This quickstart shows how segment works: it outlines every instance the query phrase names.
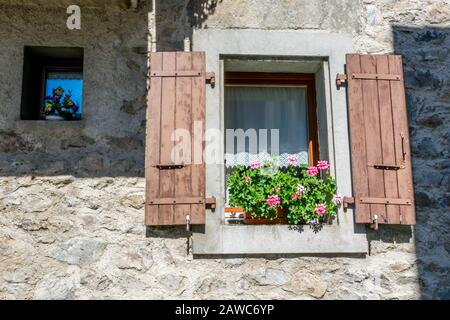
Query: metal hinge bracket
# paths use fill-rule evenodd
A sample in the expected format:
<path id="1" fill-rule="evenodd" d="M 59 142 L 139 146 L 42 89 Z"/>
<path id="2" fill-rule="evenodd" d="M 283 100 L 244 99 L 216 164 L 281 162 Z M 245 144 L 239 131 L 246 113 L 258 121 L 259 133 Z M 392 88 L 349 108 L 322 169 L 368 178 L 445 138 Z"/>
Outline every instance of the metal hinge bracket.
<path id="1" fill-rule="evenodd" d="M 347 211 L 348 207 L 352 204 L 352 206 L 355 202 L 355 199 L 352 197 L 344 197 L 343 202 L 343 207 L 344 211 Z"/>
<path id="2" fill-rule="evenodd" d="M 348 78 L 346 74 L 337 74 L 336 77 L 336 85 L 339 89 L 343 84 L 343 82 L 347 82 Z"/>
<path id="3" fill-rule="evenodd" d="M 207 205 L 210 209 L 215 210 L 216 208 L 216 198 L 214 197 L 209 197 L 211 198 L 206 198 L 205 201 L 206 207 Z"/>
<path id="4" fill-rule="evenodd" d="M 150 74 L 151 77 L 199 77 L 203 75 L 205 76 L 206 82 L 207 83 L 214 87 L 216 82 L 215 76 L 215 72 L 208 72 L 204 73 L 203 71 L 195 70 L 171 71 L 173 70 L 158 70 L 156 71 L 151 71 Z"/>
<path id="5" fill-rule="evenodd" d="M 205 199 L 201 197 L 173 197 L 171 198 L 158 198 L 148 199 L 147 202 L 150 205 L 175 205 L 198 204 L 205 204 L 205 206 L 210 208 L 214 210 L 216 207 L 216 198 L 214 197 L 207 198 Z"/>
<path id="6" fill-rule="evenodd" d="M 206 75 L 206 82 L 210 84 L 213 89 L 215 86 L 216 81 L 215 80 L 215 73 L 213 72 L 207 72 Z"/>
<path id="7" fill-rule="evenodd" d="M 402 77 L 399 75 L 381 74 L 359 73 L 352 73 L 351 75 L 343 74 L 337 74 L 336 77 L 336 85 L 338 88 L 342 86 L 343 82 L 348 82 L 349 79 L 362 80 L 378 80 L 397 81 L 401 81 Z"/>
<path id="8" fill-rule="evenodd" d="M 151 77 L 198 77 L 202 75 L 202 72 L 197 70 L 185 70 L 181 71 L 163 70 L 159 70 L 157 71 L 152 71 L 151 73 Z"/>
<path id="9" fill-rule="evenodd" d="M 399 205 L 410 206 L 412 205 L 412 201 L 411 199 L 391 198 L 377 198 L 365 197 L 361 197 L 358 201 L 362 204 L 373 204 L 394 205 Z"/>

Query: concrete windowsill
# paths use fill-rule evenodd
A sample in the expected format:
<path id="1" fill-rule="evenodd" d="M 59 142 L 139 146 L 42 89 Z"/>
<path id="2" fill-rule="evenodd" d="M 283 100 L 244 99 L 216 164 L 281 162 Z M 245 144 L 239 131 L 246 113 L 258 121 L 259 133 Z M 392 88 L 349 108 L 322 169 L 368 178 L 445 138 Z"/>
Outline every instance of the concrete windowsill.
<path id="1" fill-rule="evenodd" d="M 204 241 L 201 239 L 205 235 L 199 234 L 194 234 L 194 253 L 199 255 L 204 254 L 328 254 L 336 253 L 345 254 L 367 253 L 368 249 L 367 241 L 365 233 L 343 232 L 342 226 L 336 225 L 324 225 L 321 230 L 315 230 L 309 225 L 299 227 L 284 225 L 220 225 L 217 229 L 217 237 L 218 242 Z"/>
<path id="2" fill-rule="evenodd" d="M 86 123 L 86 119 L 80 119 L 82 120 L 65 121 L 61 121 L 39 120 L 14 120 L 14 126 L 19 129 L 32 129 L 37 128 L 35 129 L 44 128 L 81 128 L 85 127 Z"/>

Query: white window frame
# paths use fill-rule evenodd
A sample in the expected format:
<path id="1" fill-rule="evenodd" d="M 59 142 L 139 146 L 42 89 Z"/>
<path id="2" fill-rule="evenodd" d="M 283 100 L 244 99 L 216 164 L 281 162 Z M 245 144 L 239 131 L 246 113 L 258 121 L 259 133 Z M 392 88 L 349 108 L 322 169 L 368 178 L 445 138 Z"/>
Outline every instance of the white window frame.
<path id="1" fill-rule="evenodd" d="M 326 107 L 327 131 L 328 145 L 320 150 L 327 150 L 337 184 L 338 192 L 343 195 L 352 195 L 349 136 L 347 116 L 346 93 L 344 89 L 337 90 L 332 77 L 338 73 L 344 73 L 345 54 L 353 52 L 352 38 L 348 35 L 336 34 L 318 31 L 230 30 L 203 29 L 194 31 L 193 44 L 194 51 L 204 51 L 206 55 L 206 68 L 208 72 L 216 72 L 216 84 L 214 88 L 207 87 L 206 96 L 206 129 L 224 129 L 223 80 L 223 71 L 222 56 L 264 56 L 318 58 L 323 58 L 323 67 L 321 73 L 324 96 L 322 100 Z M 224 221 L 225 178 L 223 164 L 206 164 L 206 194 L 217 198 L 217 208 L 213 211 L 207 210 L 205 229 L 201 232 L 195 232 L 193 238 L 193 251 L 195 255 L 228 254 L 284 254 L 367 253 L 368 245 L 364 226 L 355 224 L 353 210 L 349 209 L 345 212 L 340 208 L 336 221 L 330 225 L 324 225 L 320 232 L 306 225 L 299 229 L 284 225 L 228 225 Z M 223 148 L 224 140 L 216 142 Z"/>

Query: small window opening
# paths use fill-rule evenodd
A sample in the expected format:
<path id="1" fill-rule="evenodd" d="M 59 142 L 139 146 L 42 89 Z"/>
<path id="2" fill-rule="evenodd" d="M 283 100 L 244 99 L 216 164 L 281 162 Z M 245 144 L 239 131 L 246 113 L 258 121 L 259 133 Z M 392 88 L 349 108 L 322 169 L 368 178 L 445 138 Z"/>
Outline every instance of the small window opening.
<path id="1" fill-rule="evenodd" d="M 32 47 L 26 46 L 24 54 L 23 81 L 22 90 L 21 115 L 21 120 L 81 120 L 83 103 L 83 58 L 84 52 L 83 48 L 41 47 Z"/>

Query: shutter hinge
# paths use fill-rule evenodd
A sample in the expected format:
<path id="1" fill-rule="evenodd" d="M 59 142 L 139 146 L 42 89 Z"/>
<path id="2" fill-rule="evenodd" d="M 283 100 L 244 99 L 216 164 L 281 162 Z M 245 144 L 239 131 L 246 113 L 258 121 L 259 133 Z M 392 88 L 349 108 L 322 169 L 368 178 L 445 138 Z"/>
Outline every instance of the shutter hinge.
<path id="1" fill-rule="evenodd" d="M 205 206 L 210 208 L 214 210 L 216 207 L 216 198 L 214 197 L 207 198 L 205 199 L 201 197 L 174 197 L 172 198 L 156 198 L 148 199 L 147 202 L 150 205 L 171 205 L 194 204 L 205 204 Z"/>
<path id="2" fill-rule="evenodd" d="M 336 79 L 336 85 L 339 89 L 342 86 L 343 82 L 348 82 L 349 79 L 362 80 L 380 80 L 397 81 L 401 81 L 402 79 L 401 75 L 381 74 L 358 73 L 357 73 L 352 73 L 351 75 L 343 74 L 337 74 Z"/>
<path id="3" fill-rule="evenodd" d="M 343 84 L 343 82 L 347 82 L 348 78 L 346 74 L 337 74 L 336 77 L 336 84 L 337 88 L 340 88 Z"/>
<path id="4" fill-rule="evenodd" d="M 198 77 L 202 76 L 202 71 L 198 70 L 177 70 L 179 71 L 171 70 L 159 70 L 155 71 L 151 71 L 151 77 Z"/>
<path id="5" fill-rule="evenodd" d="M 373 204 L 394 205 L 410 206 L 412 205 L 412 201 L 411 199 L 389 198 L 376 198 L 366 197 L 362 197 L 360 198 L 359 199 L 359 203 L 364 204 Z M 345 211 L 348 209 L 349 205 L 354 205 L 355 203 L 355 198 L 353 197 L 344 197 L 343 202 L 343 207 Z"/>
<path id="6" fill-rule="evenodd" d="M 213 72 L 207 72 L 206 75 L 206 82 L 211 85 L 212 88 L 216 87 L 215 86 L 216 81 L 215 80 L 215 73 Z"/>
<path id="7" fill-rule="evenodd" d="M 391 198 L 379 198 L 365 197 L 361 197 L 358 201 L 362 204 L 373 204 L 392 205 L 412 206 L 412 201 L 411 199 Z"/>
<path id="8" fill-rule="evenodd" d="M 344 212 L 346 212 L 349 206 L 349 205 L 353 205 L 355 203 L 355 199 L 352 197 L 344 197 L 343 202 L 343 206 Z"/>
<path id="9" fill-rule="evenodd" d="M 155 198 L 149 199 L 148 198 L 147 203 L 151 205 L 173 205 L 192 204 L 201 204 L 205 202 L 203 198 L 201 197 L 174 197 L 172 198 Z"/>
<path id="10" fill-rule="evenodd" d="M 205 201 L 205 205 L 211 209 L 214 210 L 216 209 L 216 198 L 214 197 L 209 197 L 211 198 L 206 198 Z"/>

